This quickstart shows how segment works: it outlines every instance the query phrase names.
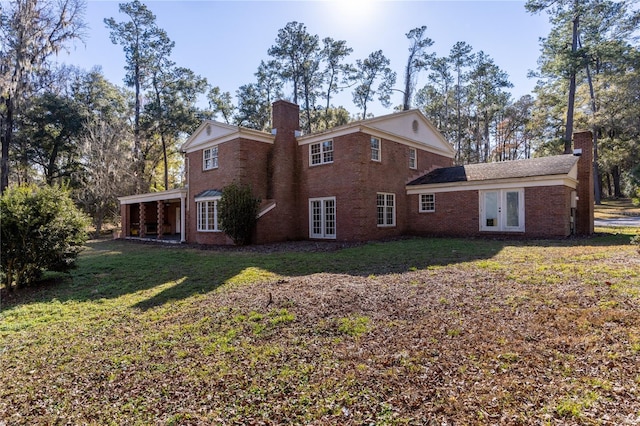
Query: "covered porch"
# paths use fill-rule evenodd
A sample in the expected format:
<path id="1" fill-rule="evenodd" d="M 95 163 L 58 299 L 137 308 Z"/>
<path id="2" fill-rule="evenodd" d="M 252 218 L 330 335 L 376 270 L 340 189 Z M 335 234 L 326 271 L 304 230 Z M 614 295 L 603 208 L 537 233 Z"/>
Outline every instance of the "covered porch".
<path id="1" fill-rule="evenodd" d="M 128 238 L 153 239 L 157 240 L 186 242 L 186 203 L 187 189 L 181 188 L 166 191 L 121 197 L 119 199 L 121 206 L 121 212 L 122 238 Z"/>

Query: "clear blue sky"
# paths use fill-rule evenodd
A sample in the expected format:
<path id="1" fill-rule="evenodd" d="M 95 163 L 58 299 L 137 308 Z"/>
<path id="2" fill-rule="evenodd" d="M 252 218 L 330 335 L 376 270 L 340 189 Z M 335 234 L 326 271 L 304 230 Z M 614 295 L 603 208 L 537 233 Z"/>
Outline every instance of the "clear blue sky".
<path id="1" fill-rule="evenodd" d="M 391 68 L 398 73 L 397 87 L 402 88 L 403 68 L 407 56 L 408 42 L 404 33 L 426 24 L 428 36 L 436 43 L 430 48 L 440 56 L 446 56 L 457 41 L 465 41 L 477 51 L 484 50 L 500 68 L 507 72 L 514 86 L 511 90 L 514 99 L 531 92 L 536 80 L 527 78 L 528 71 L 535 69 L 540 50 L 539 38 L 547 35 L 550 27 L 546 15 L 532 15 L 525 11 L 523 1 L 374 1 L 368 0 L 309 1 L 148 1 L 144 2 L 156 16 L 158 24 L 175 43 L 172 59 L 180 66 L 187 67 L 234 96 L 238 87 L 255 81 L 254 75 L 261 60 L 269 59 L 266 51 L 274 44 L 278 31 L 291 21 L 304 22 L 309 33 L 345 41 L 354 49 L 349 62 L 364 58 L 379 48 L 391 61 Z M 58 61 L 76 65 L 87 70 L 98 65 L 111 82 L 123 86 L 125 57 L 121 47 L 111 43 L 103 18 L 113 17 L 119 22 L 126 20 L 126 15 L 118 13 L 118 1 L 100 1 L 88 0 L 85 19 L 89 27 L 84 42 L 71 46 L 71 55 L 61 54 Z M 345 106 L 352 114 L 358 112 L 346 90 L 334 103 Z M 368 108 L 375 116 L 390 112 L 376 102 Z M 401 104 L 401 94 L 396 92 L 393 98 L 394 105 Z M 425 84 L 424 75 L 418 80 L 418 88 Z"/>

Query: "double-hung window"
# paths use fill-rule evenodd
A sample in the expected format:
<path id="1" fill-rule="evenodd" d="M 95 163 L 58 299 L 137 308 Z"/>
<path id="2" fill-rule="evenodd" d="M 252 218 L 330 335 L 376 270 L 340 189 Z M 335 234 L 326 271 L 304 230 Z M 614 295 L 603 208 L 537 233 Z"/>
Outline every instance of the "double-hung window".
<path id="1" fill-rule="evenodd" d="M 218 199 L 213 199 L 209 200 L 197 201 L 197 230 L 204 232 L 214 232 L 219 231 L 218 224 Z"/>
<path id="2" fill-rule="evenodd" d="M 310 165 L 317 165 L 329 163 L 333 162 L 333 140 L 329 140 L 323 142 L 311 144 L 310 147 Z"/>
<path id="3" fill-rule="evenodd" d="M 431 193 L 427 193 L 429 194 L 420 194 L 420 199 L 419 212 L 435 212 L 435 194 Z"/>
<path id="4" fill-rule="evenodd" d="M 416 169 L 417 167 L 417 150 L 414 148 L 409 148 L 409 168 L 412 169 Z"/>
<path id="5" fill-rule="evenodd" d="M 371 160 L 376 161 L 381 161 L 381 142 L 379 138 L 371 137 Z"/>
<path id="6" fill-rule="evenodd" d="M 218 167 L 218 146 L 213 147 L 209 148 L 203 150 L 203 170 L 207 170 L 214 169 Z"/>
<path id="7" fill-rule="evenodd" d="M 395 194 L 391 193 L 377 193 L 377 223 L 378 227 L 395 226 Z"/>

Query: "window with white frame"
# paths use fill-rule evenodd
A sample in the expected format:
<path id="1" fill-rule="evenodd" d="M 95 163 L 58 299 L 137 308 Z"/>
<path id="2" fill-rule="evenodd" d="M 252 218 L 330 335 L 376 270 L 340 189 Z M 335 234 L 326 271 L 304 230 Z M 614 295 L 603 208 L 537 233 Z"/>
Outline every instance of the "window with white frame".
<path id="1" fill-rule="evenodd" d="M 311 238 L 336 239 L 336 201 L 335 197 L 327 197 L 325 198 L 313 198 L 309 200 L 309 234 Z"/>
<path id="2" fill-rule="evenodd" d="M 214 232 L 219 231 L 218 224 L 218 199 L 211 199 L 209 200 L 197 201 L 197 230 L 204 232 Z"/>
<path id="3" fill-rule="evenodd" d="M 310 164 L 315 165 L 324 164 L 333 162 L 333 140 L 329 140 L 323 142 L 311 144 L 310 147 Z"/>
<path id="4" fill-rule="evenodd" d="M 371 160 L 376 161 L 381 161 L 381 142 L 379 138 L 371 137 Z"/>
<path id="5" fill-rule="evenodd" d="M 203 150 L 203 170 L 207 170 L 214 169 L 218 167 L 218 147 L 217 146 L 209 148 Z"/>
<path id="6" fill-rule="evenodd" d="M 420 202 L 419 211 L 422 212 L 435 212 L 435 194 L 431 193 L 427 194 L 420 194 Z"/>
<path id="7" fill-rule="evenodd" d="M 412 169 L 416 169 L 417 167 L 417 150 L 414 148 L 409 148 L 409 168 Z"/>
<path id="8" fill-rule="evenodd" d="M 377 193 L 377 224 L 379 227 L 390 226 L 395 226 L 395 194 L 391 193 Z"/>

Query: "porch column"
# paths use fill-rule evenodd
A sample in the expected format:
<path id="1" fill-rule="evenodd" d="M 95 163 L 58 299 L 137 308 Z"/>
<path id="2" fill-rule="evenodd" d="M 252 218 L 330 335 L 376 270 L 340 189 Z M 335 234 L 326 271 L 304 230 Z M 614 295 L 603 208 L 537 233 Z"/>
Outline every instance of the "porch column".
<path id="1" fill-rule="evenodd" d="M 158 201 L 157 202 L 157 239 L 162 239 L 163 235 L 164 213 L 164 201 L 160 200 Z"/>
<path id="2" fill-rule="evenodd" d="M 147 237 L 146 236 L 146 219 L 145 204 L 141 202 L 140 204 L 139 202 L 139 210 L 140 222 L 139 226 L 140 226 L 139 234 L 141 238 Z"/>
<path id="3" fill-rule="evenodd" d="M 186 196 L 185 194 L 181 194 L 180 203 L 180 242 L 182 243 L 186 242 L 186 231 L 185 233 L 186 227 L 185 222 L 186 216 L 185 212 L 186 208 Z"/>
<path id="4" fill-rule="evenodd" d="M 121 206 L 121 238 L 130 237 L 130 226 L 131 228 L 130 219 L 130 205 L 122 203 Z"/>

